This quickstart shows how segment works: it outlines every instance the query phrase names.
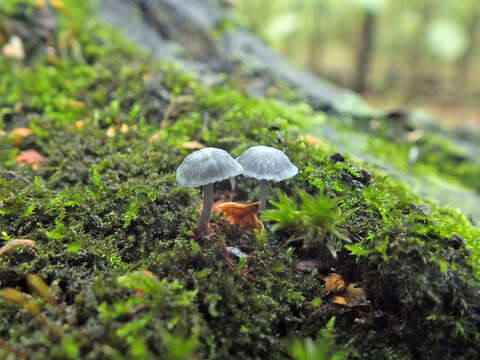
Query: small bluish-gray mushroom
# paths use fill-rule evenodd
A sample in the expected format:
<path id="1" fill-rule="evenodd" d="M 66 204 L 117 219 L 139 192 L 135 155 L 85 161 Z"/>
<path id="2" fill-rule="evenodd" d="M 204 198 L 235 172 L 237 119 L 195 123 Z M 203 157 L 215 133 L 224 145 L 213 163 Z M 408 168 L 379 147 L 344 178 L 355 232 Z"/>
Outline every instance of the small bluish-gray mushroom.
<path id="1" fill-rule="evenodd" d="M 203 207 L 199 222 L 198 234 L 205 232 L 208 226 L 208 222 L 212 207 L 214 195 L 213 188 L 214 183 L 220 181 L 239 175 L 243 172 L 243 168 L 230 154 L 223 150 L 210 147 L 208 147 L 192 153 L 186 157 L 177 169 L 176 174 L 176 179 L 179 184 L 186 187 L 192 187 L 203 186 Z"/>
<path id="2" fill-rule="evenodd" d="M 298 168 L 292 164 L 288 157 L 281 151 L 275 148 L 266 146 L 254 146 L 249 148 L 240 156 L 236 159 L 243 168 L 243 175 L 254 178 L 260 181 L 260 185 L 261 195 L 260 199 L 261 203 L 261 210 L 266 209 L 267 185 L 267 181 L 272 181 L 277 182 L 288 179 L 294 176 L 298 173 Z"/>

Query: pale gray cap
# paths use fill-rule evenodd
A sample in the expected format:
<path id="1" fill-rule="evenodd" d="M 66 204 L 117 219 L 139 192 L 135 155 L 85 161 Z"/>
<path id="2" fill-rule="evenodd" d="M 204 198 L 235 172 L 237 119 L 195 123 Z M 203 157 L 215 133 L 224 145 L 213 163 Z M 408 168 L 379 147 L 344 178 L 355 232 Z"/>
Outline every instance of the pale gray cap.
<path id="1" fill-rule="evenodd" d="M 228 153 L 222 149 L 207 147 L 192 153 L 185 158 L 176 171 L 176 179 L 179 184 L 186 187 L 195 187 L 217 182 L 232 177 L 242 174 L 243 170 L 242 166 Z"/>
<path id="2" fill-rule="evenodd" d="M 243 175 L 249 176 L 259 180 L 270 180 L 278 182 L 295 176 L 298 172 L 298 168 L 292 164 L 286 155 L 281 151 L 272 147 L 264 146 L 254 146 L 249 148 L 240 156 L 236 160 L 244 167 Z"/>

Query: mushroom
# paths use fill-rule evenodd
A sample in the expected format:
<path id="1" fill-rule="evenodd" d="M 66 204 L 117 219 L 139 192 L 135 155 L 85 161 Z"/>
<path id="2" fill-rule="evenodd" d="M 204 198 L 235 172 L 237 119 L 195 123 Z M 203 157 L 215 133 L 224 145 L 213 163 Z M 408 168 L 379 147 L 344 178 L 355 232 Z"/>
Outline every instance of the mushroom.
<path id="1" fill-rule="evenodd" d="M 249 148 L 240 156 L 236 159 L 244 169 L 243 174 L 244 175 L 254 178 L 260 181 L 261 197 L 261 210 L 265 210 L 266 206 L 267 188 L 267 181 L 271 180 L 277 182 L 293 177 L 298 173 L 298 168 L 290 162 L 289 158 L 281 151 L 275 148 L 266 146 L 254 146 Z"/>
<path id="2" fill-rule="evenodd" d="M 203 207 L 199 222 L 198 230 L 198 234 L 206 232 L 213 202 L 213 193 L 214 195 L 213 183 L 224 180 L 241 174 L 243 170 L 242 166 L 229 154 L 225 151 L 217 148 L 207 147 L 192 153 L 186 157 L 177 169 L 176 174 L 176 179 L 179 184 L 186 187 L 191 187 L 204 186 L 203 191 L 203 199 L 204 197 Z"/>

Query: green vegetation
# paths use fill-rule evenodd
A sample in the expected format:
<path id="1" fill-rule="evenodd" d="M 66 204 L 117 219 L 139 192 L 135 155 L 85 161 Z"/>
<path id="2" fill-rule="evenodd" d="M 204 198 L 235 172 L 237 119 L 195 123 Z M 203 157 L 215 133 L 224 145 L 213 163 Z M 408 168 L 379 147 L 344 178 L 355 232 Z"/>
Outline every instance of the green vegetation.
<path id="1" fill-rule="evenodd" d="M 480 355 L 479 297 L 480 232 L 463 214 L 432 205 L 389 177 L 368 171 L 362 164 L 332 156 L 330 146 L 316 147 L 298 137 L 302 129 L 325 117 L 301 103 L 289 105 L 274 99 L 249 97 L 230 84 L 211 88 L 198 83 L 192 75 L 180 72 L 172 64 L 158 64 L 110 30 L 99 25 L 71 0 L 65 4 L 82 24 L 82 32 L 75 31 L 74 51 L 59 52 L 56 58 L 40 56 L 23 65 L 0 57 L 0 131 L 0 194 L 0 245 L 16 237 L 36 240 L 36 248 L 15 249 L 0 257 L 0 356 L 14 358 L 12 349 L 34 359 L 179 359 L 208 358 L 339 359 L 348 357 L 368 359 L 449 358 L 474 358 Z M 193 238 L 201 196 L 198 191 L 180 187 L 175 181 L 175 169 L 189 152 L 183 145 L 188 140 L 225 149 L 236 157 L 253 144 L 279 147 L 301 171 L 296 177 L 278 184 L 279 199 L 265 215 L 273 230 L 266 229 L 265 245 L 254 235 L 216 218 L 221 233 L 219 241 L 209 242 Z M 350 308 L 332 304 L 321 280 L 331 269 L 363 287 L 370 305 Z M 36 170 L 16 164 L 15 155 L 25 149 L 35 149 L 47 159 Z M 236 189 L 240 201 L 256 201 L 257 181 L 242 178 Z M 226 262 L 224 245 L 256 247 L 248 258 L 231 258 L 233 269 Z M 50 297 L 27 286 L 27 275 L 38 274 L 49 284 Z M 298 260 L 316 258 L 322 265 L 312 273 L 295 270 Z M 34 130 L 16 146 L 10 131 L 21 125 Z M 79 24 L 69 23 L 59 11 L 66 30 Z M 230 188 L 228 181 L 217 186 L 220 193 Z"/>

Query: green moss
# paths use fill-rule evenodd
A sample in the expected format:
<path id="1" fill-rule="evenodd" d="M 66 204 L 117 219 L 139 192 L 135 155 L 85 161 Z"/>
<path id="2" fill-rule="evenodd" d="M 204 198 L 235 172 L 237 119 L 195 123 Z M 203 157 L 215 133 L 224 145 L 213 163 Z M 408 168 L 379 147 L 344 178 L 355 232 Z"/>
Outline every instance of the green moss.
<path id="1" fill-rule="evenodd" d="M 61 330 L 60 342 L 26 310 L 0 297 L 0 337 L 30 356 L 39 359 L 208 358 L 215 359 L 290 358 L 302 359 L 312 354 L 366 358 L 473 358 L 479 354 L 478 295 L 480 232 L 460 213 L 435 206 L 387 176 L 372 173 L 348 157 L 343 163 L 330 159 L 331 146 L 315 147 L 298 138 L 303 128 L 325 120 L 325 116 L 300 103 L 289 105 L 274 99 L 249 97 L 231 85 L 207 88 L 169 64 L 157 64 L 90 19 L 76 38 L 82 57 L 69 53 L 54 61 L 41 57 L 0 79 L 1 126 L 8 134 L 0 137 L 0 197 L 0 245 L 16 237 L 36 240 L 37 247 L 12 250 L 0 259 L 0 287 L 12 287 L 30 294 L 52 326 Z M 189 152 L 182 144 L 189 139 L 225 149 L 236 156 L 254 143 L 282 148 L 301 171 L 291 180 L 273 184 L 279 193 L 275 208 L 265 215 L 271 222 L 264 236 L 251 234 L 214 217 L 221 231 L 219 242 L 197 242 L 193 237 L 201 198 L 199 190 L 182 188 L 175 182 L 175 169 Z M 333 268 L 348 281 L 361 282 L 371 305 L 361 308 L 343 308 L 332 305 L 323 288 L 322 276 Z M 46 280 L 59 307 L 43 304 L 44 300 L 26 287 L 26 275 L 36 273 Z M 47 158 L 37 171 L 17 165 L 12 156 L 28 148 L 34 148 Z M 254 201 L 258 195 L 258 182 L 242 178 L 235 190 L 241 201 Z M 226 260 L 224 245 L 256 250 L 247 259 L 232 258 L 233 270 Z M 30 127 L 35 134 L 16 148 L 9 131 L 20 125 Z M 295 270 L 298 260 L 314 257 L 323 264 L 318 270 L 308 274 Z M 65 3 L 85 18 L 72 0 Z M 219 193 L 229 188 L 228 181 L 217 186 Z M 9 62 L 0 58 L 0 69 L 7 69 Z M 83 107 L 68 105 L 81 100 Z"/>
<path id="2" fill-rule="evenodd" d="M 439 178 L 454 183 L 473 189 L 479 193 L 480 187 L 478 180 L 480 176 L 480 162 L 467 154 L 450 140 L 439 134 L 432 134 L 426 133 L 418 140 L 413 143 L 407 141 L 407 131 L 396 128 L 397 133 L 388 132 L 384 129 L 392 124 L 386 123 L 383 127 L 373 132 L 367 139 L 365 150 L 374 154 L 380 158 L 384 159 L 401 170 L 406 171 L 406 170 L 423 177 Z M 415 153 L 418 155 L 412 157 L 410 153 Z"/>

